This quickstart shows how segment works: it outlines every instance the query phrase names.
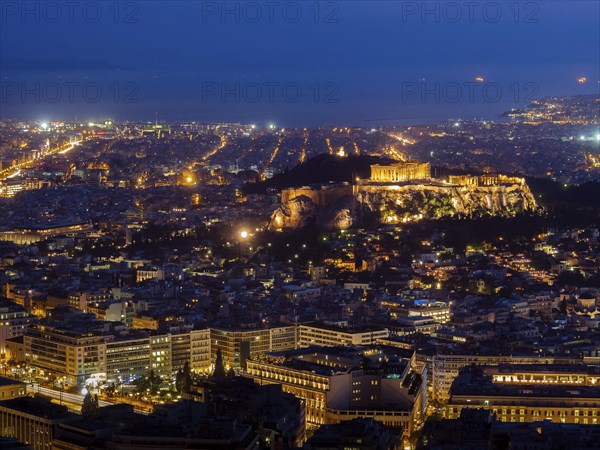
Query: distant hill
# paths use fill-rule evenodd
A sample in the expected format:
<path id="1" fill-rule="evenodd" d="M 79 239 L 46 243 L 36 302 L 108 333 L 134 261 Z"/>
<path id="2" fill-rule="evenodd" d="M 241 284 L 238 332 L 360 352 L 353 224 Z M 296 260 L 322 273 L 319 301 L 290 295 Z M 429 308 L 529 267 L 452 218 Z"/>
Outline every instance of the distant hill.
<path id="1" fill-rule="evenodd" d="M 313 184 L 322 184 L 330 182 L 350 182 L 357 177 L 362 178 L 370 178 L 370 164 L 386 164 L 394 162 L 392 159 L 367 155 L 351 155 L 344 157 L 326 154 L 321 154 L 302 163 L 291 169 L 275 175 L 270 179 L 257 183 L 245 185 L 244 190 L 247 194 L 264 193 L 270 188 L 281 189 L 291 187 L 298 187 Z"/>

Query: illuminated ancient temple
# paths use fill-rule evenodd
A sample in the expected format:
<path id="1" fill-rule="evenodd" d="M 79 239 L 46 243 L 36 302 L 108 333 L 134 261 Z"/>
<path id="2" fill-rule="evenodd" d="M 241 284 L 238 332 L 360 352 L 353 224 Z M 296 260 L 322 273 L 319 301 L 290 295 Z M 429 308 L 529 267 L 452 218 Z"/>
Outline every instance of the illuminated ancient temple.
<path id="1" fill-rule="evenodd" d="M 424 162 L 410 161 L 412 162 L 401 162 L 388 165 L 371 165 L 371 176 L 370 181 L 379 182 L 401 182 L 413 180 L 422 180 L 430 178 L 430 163 Z"/>

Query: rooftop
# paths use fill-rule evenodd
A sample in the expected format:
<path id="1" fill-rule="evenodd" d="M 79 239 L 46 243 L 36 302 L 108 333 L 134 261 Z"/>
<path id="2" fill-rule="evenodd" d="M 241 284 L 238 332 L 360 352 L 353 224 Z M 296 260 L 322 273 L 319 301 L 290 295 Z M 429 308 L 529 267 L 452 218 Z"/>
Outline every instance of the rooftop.
<path id="1" fill-rule="evenodd" d="M 0 387 L 4 386 L 19 385 L 25 385 L 25 383 L 21 382 L 21 381 L 5 377 L 1 377 L 0 375 Z"/>

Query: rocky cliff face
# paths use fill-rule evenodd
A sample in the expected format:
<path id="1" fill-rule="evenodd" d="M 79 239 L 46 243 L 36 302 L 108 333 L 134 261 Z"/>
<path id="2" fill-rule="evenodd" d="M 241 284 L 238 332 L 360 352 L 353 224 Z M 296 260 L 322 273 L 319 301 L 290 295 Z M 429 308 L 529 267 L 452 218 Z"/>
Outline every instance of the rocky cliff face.
<path id="1" fill-rule="evenodd" d="M 295 229 L 302 228 L 314 222 L 319 207 L 307 196 L 301 195 L 291 200 L 285 202 L 272 214 L 269 228 L 274 230 L 279 229 Z"/>
<path id="2" fill-rule="evenodd" d="M 326 207 L 320 207 L 307 196 L 301 195 L 293 199 L 282 204 L 272 215 L 269 225 L 269 229 L 273 230 L 282 229 L 296 229 L 304 227 L 310 224 L 316 224 L 318 227 L 326 229 L 346 229 L 351 227 L 355 221 L 355 199 L 351 196 L 342 197 Z"/>
<path id="3" fill-rule="evenodd" d="M 415 185 L 395 186 L 379 186 L 368 185 L 359 187 L 357 197 L 360 203 L 374 213 L 379 212 L 381 221 L 392 222 L 408 221 L 419 218 L 436 219 L 453 215 L 476 216 L 513 216 L 518 213 L 526 211 L 532 211 L 536 209 L 535 200 L 527 185 L 473 186 Z"/>
<path id="4" fill-rule="evenodd" d="M 325 229 L 345 229 L 354 225 L 359 214 L 363 217 L 367 215 L 382 223 L 400 223 L 426 219 L 437 219 L 456 215 L 480 217 L 485 216 L 500 216 L 511 217 L 521 212 L 532 211 L 538 209 L 534 198 L 527 185 L 475 186 L 414 185 L 382 185 L 366 184 L 357 186 L 353 197 L 344 197 L 325 207 L 319 207 L 307 197 L 302 195 L 285 203 L 272 215 L 269 227 L 273 229 L 294 229 L 303 227 L 311 223 Z"/>

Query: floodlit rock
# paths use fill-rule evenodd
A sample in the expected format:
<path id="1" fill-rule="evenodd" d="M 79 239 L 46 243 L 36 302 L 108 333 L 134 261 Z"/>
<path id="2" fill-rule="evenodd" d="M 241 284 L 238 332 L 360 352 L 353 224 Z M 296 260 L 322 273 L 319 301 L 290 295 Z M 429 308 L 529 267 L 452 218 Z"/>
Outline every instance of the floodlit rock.
<path id="1" fill-rule="evenodd" d="M 379 186 L 367 185 L 361 187 L 357 195 L 359 201 L 373 213 L 377 214 L 381 222 L 392 223 L 422 219 L 435 219 L 457 215 L 478 217 L 487 216 L 498 216 L 511 217 L 521 212 L 534 211 L 538 208 L 534 198 L 527 185 L 471 186 L 408 185 L 392 186 Z"/>
<path id="2" fill-rule="evenodd" d="M 343 197 L 332 204 L 320 209 L 317 213 L 316 219 L 316 223 L 319 228 L 328 229 L 349 229 L 355 222 L 356 200 L 352 197 Z"/>
<path id="3" fill-rule="evenodd" d="M 524 184 L 517 184 L 489 186 L 464 186 L 433 184 L 414 184 L 396 185 L 364 184 L 356 187 L 353 196 L 345 196 L 325 206 L 319 206 L 306 196 L 301 195 L 283 204 L 273 214 L 270 224 L 271 229 L 292 229 L 301 228 L 311 223 L 325 229 L 345 229 L 357 224 L 357 209 L 361 210 L 361 216 L 366 213 L 375 218 L 378 222 L 391 224 L 456 216 L 480 217 L 491 216 L 511 217 L 523 212 L 534 212 L 538 208 L 529 187 Z"/>
<path id="4" fill-rule="evenodd" d="M 303 228 L 315 220 L 316 214 L 318 207 L 310 198 L 304 195 L 301 195 L 283 204 L 272 214 L 269 226 L 269 230 L 294 229 Z"/>

